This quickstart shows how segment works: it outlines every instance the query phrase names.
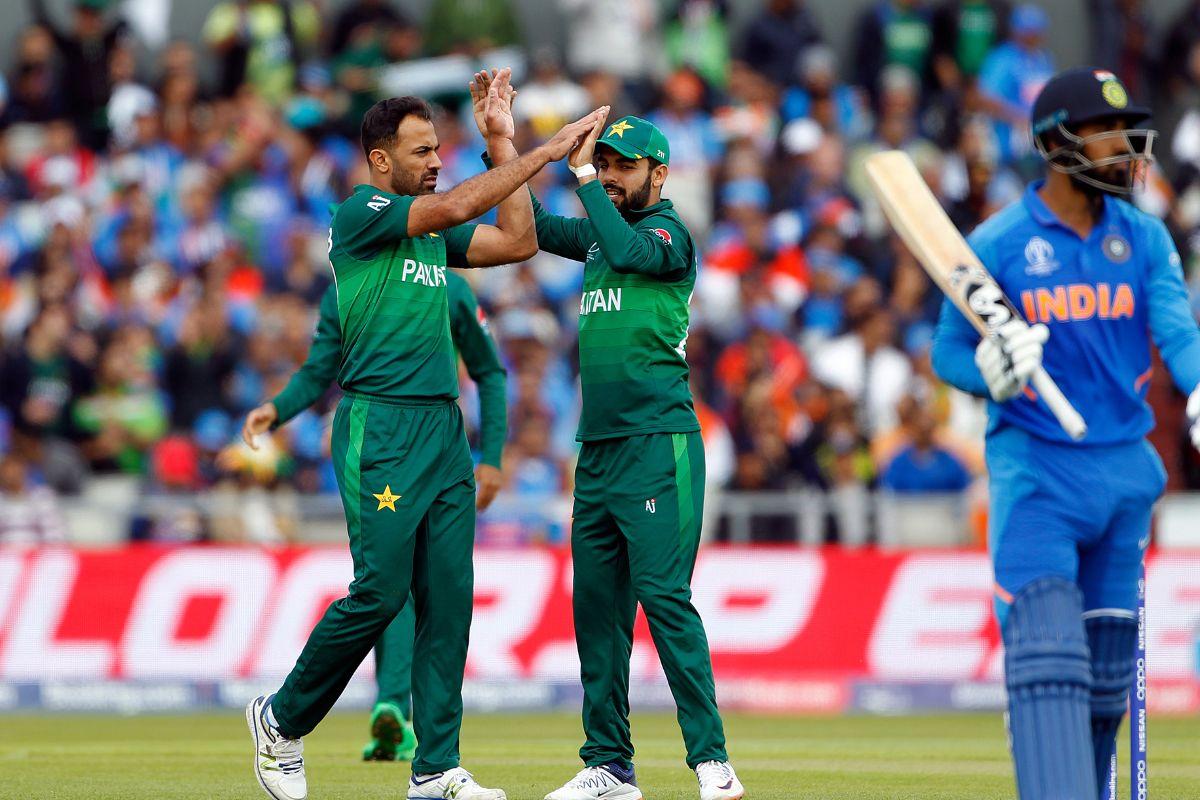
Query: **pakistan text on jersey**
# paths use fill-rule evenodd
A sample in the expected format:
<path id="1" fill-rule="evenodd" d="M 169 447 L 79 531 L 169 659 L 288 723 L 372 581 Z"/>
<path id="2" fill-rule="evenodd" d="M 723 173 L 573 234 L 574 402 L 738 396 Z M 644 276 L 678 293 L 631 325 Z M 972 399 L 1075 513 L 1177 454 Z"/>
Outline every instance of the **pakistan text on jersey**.
<path id="1" fill-rule="evenodd" d="M 406 282 L 411 282 L 433 287 L 446 286 L 446 267 L 427 264 L 406 258 L 403 262 L 401 281 Z"/>
<path id="2" fill-rule="evenodd" d="M 1074 284 L 1022 291 L 1020 297 L 1024 314 L 1029 322 L 1048 322 L 1083 321 L 1095 318 L 1113 320 L 1132 317 L 1135 310 L 1135 301 L 1132 288 L 1126 283 L 1117 284 L 1114 288 L 1105 282 L 1094 286 L 1087 284 Z"/>
<path id="3" fill-rule="evenodd" d="M 583 292 L 580 303 L 580 315 L 582 316 L 597 312 L 608 311 L 621 311 L 622 288 L 606 289 L 602 288 Z"/>

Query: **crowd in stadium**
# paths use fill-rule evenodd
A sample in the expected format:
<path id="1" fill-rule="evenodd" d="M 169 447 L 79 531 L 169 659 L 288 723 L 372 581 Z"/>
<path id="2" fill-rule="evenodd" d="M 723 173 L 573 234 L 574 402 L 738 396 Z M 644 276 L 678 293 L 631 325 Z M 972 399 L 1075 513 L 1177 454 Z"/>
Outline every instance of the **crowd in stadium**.
<path id="1" fill-rule="evenodd" d="M 466 87 L 474 68 L 515 63 L 520 150 L 598 105 L 650 118 L 670 139 L 672 157 L 666 190 L 703 248 L 688 350 L 713 487 L 770 492 L 809 486 L 834 495 L 883 488 L 902 493 L 963 493 L 981 471 L 981 409 L 934 378 L 928 355 L 942 295 L 889 231 L 865 184 L 864 156 L 887 147 L 907 149 L 964 232 L 1017 196 L 1040 167 L 1026 131 L 1029 103 L 1055 68 L 1043 9 L 996 0 L 884 0 L 863 10 L 848 52 L 833 52 L 815 16 L 798 0 L 771 0 L 735 30 L 723 0 L 587 0 L 557 0 L 571 21 L 566 42 L 527 42 L 510 0 L 438 1 L 427 19 L 412 18 L 388 0 L 353 0 L 322 17 L 308 0 L 218 2 L 196 38 L 149 49 L 105 0 L 78 0 L 68 15 L 30 0 L 34 24 L 19 33 L 0 82 L 0 498 L 0 540 L 62 537 L 53 496 L 80 492 L 94 476 L 129 475 L 143 493 L 240 492 L 253 486 L 303 495 L 334 492 L 326 424 L 337 391 L 277 434 L 278 448 L 257 459 L 235 442 L 242 416 L 281 388 L 306 355 L 319 298 L 330 282 L 326 245 L 330 208 L 366 178 L 357 130 L 364 110 L 383 95 L 419 93 L 437 104 L 442 190 L 484 169 Z M 541 252 L 527 263 L 469 274 L 508 368 L 509 437 L 504 466 L 508 495 L 534 502 L 568 493 L 579 401 L 574 348 L 582 265 Z M 1167 221 L 1192 276 L 1200 250 L 1200 2 L 1191 2 L 1177 19 L 1151 19 L 1140 1 L 1091 3 L 1091 61 L 1112 70 L 1158 113 L 1160 165 L 1137 196 L 1138 204 Z M 541 202 L 556 213 L 580 215 L 570 173 L 558 163 L 531 183 Z M 1163 457 L 1178 475 L 1184 456 L 1178 447 Z"/>

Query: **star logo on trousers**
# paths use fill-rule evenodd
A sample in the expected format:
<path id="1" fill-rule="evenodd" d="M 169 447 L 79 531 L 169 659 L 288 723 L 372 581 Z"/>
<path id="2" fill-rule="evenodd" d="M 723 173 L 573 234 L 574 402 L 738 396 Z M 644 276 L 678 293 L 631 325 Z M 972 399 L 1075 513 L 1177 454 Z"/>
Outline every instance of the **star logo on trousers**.
<path id="1" fill-rule="evenodd" d="M 394 512 L 396 511 L 394 503 L 401 498 L 401 495 L 394 495 L 391 493 L 390 484 L 385 486 L 384 493 L 378 493 L 372 494 L 378 502 L 377 512 L 386 508 Z"/>

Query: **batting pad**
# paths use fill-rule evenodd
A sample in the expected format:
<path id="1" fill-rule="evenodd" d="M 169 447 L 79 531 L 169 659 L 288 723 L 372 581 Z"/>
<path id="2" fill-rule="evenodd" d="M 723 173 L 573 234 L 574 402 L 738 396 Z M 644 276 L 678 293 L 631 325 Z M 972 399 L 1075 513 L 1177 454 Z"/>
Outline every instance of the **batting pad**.
<path id="1" fill-rule="evenodd" d="M 1127 696 L 1134 674 L 1134 653 L 1137 631 L 1136 621 L 1127 612 L 1099 610 L 1086 614 L 1084 621 L 1090 650 L 1093 681 L 1091 692 L 1091 726 L 1095 768 L 1098 785 L 1104 785 L 1108 778 L 1111 757 L 1115 751 L 1117 732 L 1126 709 Z"/>
<path id="2" fill-rule="evenodd" d="M 1098 796 L 1090 723 L 1090 706 L 1092 679 L 1090 656 L 1082 619 L 1082 594 L 1074 583 L 1058 577 L 1045 577 L 1028 584 L 1015 595 L 1004 628 L 1006 682 L 1009 696 L 1009 723 L 1019 798 L 1023 800 L 1090 800 Z"/>

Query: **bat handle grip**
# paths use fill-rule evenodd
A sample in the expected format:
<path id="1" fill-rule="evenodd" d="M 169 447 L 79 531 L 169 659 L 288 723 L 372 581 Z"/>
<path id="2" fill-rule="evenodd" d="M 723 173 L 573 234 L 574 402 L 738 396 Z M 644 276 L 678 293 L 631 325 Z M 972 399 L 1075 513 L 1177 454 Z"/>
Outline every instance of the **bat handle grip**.
<path id="1" fill-rule="evenodd" d="M 1035 390 L 1044 401 L 1066 433 L 1075 441 L 1080 441 L 1087 433 L 1087 424 L 1079 413 L 1072 405 L 1043 367 L 1038 367 L 1032 376 L 1031 382 Z"/>

